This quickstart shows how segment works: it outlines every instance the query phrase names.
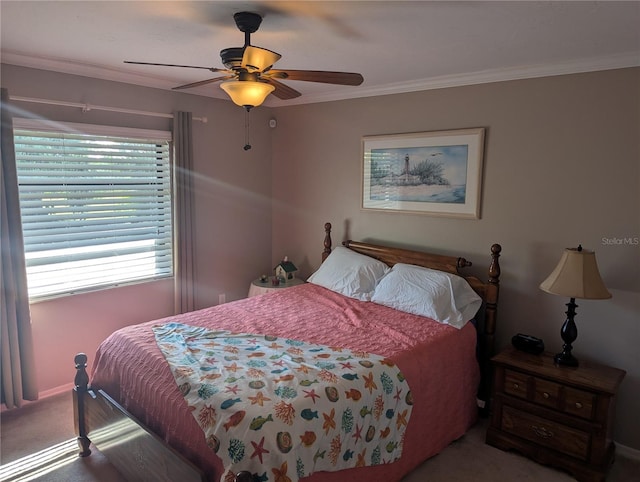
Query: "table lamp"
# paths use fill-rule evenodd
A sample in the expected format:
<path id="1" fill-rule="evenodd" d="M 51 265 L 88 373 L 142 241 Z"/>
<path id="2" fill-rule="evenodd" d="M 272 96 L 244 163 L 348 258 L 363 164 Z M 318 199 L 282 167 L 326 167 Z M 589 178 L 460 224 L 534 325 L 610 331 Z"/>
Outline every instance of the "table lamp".
<path id="1" fill-rule="evenodd" d="M 567 317 L 561 329 L 561 336 L 564 342 L 562 352 L 555 355 L 554 360 L 557 365 L 577 367 L 579 362 L 572 354 L 572 343 L 577 339 L 577 328 L 574 321 L 576 304 L 574 298 L 589 299 L 608 299 L 612 297 L 601 278 L 598 268 L 594 251 L 584 250 L 580 244 L 577 248 L 566 248 L 558 264 L 550 275 L 540 285 L 540 289 L 549 293 L 570 298 L 566 313 Z"/>

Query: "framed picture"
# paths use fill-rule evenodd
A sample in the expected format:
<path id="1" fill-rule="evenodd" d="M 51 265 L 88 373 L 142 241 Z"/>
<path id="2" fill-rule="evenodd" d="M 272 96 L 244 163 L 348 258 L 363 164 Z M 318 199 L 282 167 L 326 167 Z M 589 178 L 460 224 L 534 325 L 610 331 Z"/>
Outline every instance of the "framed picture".
<path id="1" fill-rule="evenodd" d="M 363 137 L 362 209 L 383 211 L 420 213 L 431 215 L 475 219 L 480 219 L 480 207 L 484 141 L 484 128 Z"/>

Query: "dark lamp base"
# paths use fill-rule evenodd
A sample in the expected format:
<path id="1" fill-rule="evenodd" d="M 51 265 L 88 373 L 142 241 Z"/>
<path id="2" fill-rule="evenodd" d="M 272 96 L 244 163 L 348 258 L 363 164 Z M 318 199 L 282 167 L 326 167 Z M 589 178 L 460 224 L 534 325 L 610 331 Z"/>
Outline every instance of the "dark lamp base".
<path id="1" fill-rule="evenodd" d="M 569 307 L 567 311 L 567 318 L 564 323 L 561 330 L 561 336 L 564 342 L 562 352 L 555 355 L 554 360 L 556 365 L 576 367 L 578 366 L 578 361 L 572 354 L 572 343 L 577 339 L 577 328 L 574 321 L 576 304 L 575 303 L 575 298 L 571 298 L 569 303 L 565 306 Z"/>
<path id="2" fill-rule="evenodd" d="M 579 364 L 578 359 L 574 357 L 571 353 L 562 352 L 554 355 L 554 361 L 556 365 L 563 366 L 577 367 Z"/>

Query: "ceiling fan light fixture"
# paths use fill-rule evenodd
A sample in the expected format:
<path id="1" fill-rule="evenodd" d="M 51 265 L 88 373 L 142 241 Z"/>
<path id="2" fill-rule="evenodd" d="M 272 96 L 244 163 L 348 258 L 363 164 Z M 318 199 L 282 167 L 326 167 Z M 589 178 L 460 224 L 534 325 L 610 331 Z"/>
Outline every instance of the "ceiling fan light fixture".
<path id="1" fill-rule="evenodd" d="M 234 103 L 247 109 L 261 105 L 269 94 L 275 90 L 274 86 L 264 82 L 241 80 L 232 80 L 221 83 L 220 86 L 229 96 Z"/>
<path id="2" fill-rule="evenodd" d="M 262 72 L 272 67 L 281 57 L 281 55 L 270 50 L 258 47 L 248 46 L 245 49 L 242 60 L 242 67 L 251 70 L 256 70 Z"/>

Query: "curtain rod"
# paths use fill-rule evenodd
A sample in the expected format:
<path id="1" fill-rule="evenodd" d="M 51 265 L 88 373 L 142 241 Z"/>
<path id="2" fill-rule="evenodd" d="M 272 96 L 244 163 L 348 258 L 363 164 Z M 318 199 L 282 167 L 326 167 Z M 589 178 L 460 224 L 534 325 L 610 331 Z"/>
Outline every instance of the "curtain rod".
<path id="1" fill-rule="evenodd" d="M 171 114 L 154 112 L 137 110 L 114 107 L 94 105 L 86 103 L 81 103 L 61 101 L 43 99 L 15 96 L 10 96 L 10 100 L 22 102 L 39 103 L 59 106 L 81 108 L 83 112 L 88 112 L 92 110 L 99 110 L 138 115 L 152 116 L 155 117 L 169 118 L 173 119 L 175 115 Z M 208 122 L 207 117 L 193 117 L 192 119 L 196 121 L 200 121 L 204 123 Z"/>

